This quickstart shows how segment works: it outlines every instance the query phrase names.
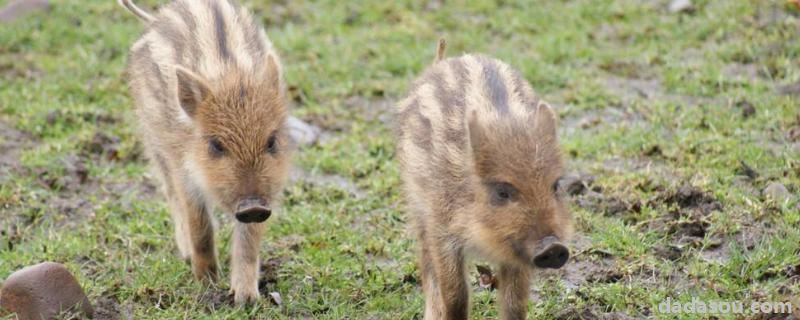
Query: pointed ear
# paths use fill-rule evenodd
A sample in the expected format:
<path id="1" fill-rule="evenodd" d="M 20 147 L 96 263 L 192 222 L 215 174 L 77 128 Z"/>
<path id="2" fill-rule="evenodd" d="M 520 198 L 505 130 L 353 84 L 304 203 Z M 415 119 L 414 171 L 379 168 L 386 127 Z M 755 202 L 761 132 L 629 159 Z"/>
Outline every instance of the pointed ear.
<path id="1" fill-rule="evenodd" d="M 272 88 L 280 88 L 281 93 L 283 87 L 281 75 L 281 68 L 276 57 L 272 54 L 268 54 L 266 60 L 265 68 L 264 70 L 266 74 L 267 84 Z"/>
<path id="2" fill-rule="evenodd" d="M 177 81 L 177 90 L 179 102 L 184 111 L 189 117 L 193 118 L 196 113 L 197 109 L 202 102 L 210 96 L 210 88 L 206 81 L 202 77 L 187 69 L 181 66 L 175 66 L 175 69 Z"/>
<path id="3" fill-rule="evenodd" d="M 536 132 L 544 136 L 549 137 L 555 138 L 557 134 L 557 117 L 554 111 L 550 105 L 542 101 L 536 108 L 534 116 L 534 127 Z"/>
<path id="4" fill-rule="evenodd" d="M 487 139 L 484 129 L 478 120 L 477 111 L 473 110 L 468 113 L 467 117 L 469 136 L 469 140 L 476 171 L 479 175 L 483 175 L 486 161 L 484 152 Z"/>
<path id="5" fill-rule="evenodd" d="M 477 114 L 475 110 L 473 110 L 467 114 L 468 132 L 469 133 L 470 145 L 473 150 L 473 154 L 478 149 L 480 149 L 481 142 L 484 138 L 483 132 L 477 119 Z"/>

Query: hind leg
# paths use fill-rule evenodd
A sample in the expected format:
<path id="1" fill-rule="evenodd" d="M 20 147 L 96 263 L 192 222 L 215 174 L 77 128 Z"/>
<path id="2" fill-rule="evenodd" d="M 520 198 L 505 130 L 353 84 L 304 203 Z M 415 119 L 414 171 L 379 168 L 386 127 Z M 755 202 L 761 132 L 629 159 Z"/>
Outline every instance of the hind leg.
<path id="1" fill-rule="evenodd" d="M 177 199 L 172 199 L 168 198 L 169 206 L 174 226 L 175 238 L 180 257 L 184 260 L 188 262 L 190 261 L 192 254 L 192 245 L 188 229 L 187 222 L 182 213 L 182 207 L 180 203 Z"/>
<path id="2" fill-rule="evenodd" d="M 150 156 L 152 173 L 160 180 L 163 193 L 167 201 L 174 226 L 174 234 L 180 257 L 188 262 L 191 257 L 192 251 L 191 241 L 186 220 L 183 213 L 183 207 L 181 203 L 181 199 L 176 194 L 175 184 L 172 180 L 171 172 L 166 160 L 161 153 L 155 152 L 155 155 Z"/>

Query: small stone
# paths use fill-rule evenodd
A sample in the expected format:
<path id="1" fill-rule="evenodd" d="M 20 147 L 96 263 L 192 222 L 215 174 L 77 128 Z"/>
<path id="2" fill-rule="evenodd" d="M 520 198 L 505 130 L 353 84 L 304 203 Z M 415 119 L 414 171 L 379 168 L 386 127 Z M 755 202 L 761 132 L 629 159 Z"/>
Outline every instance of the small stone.
<path id="1" fill-rule="evenodd" d="M 312 144 L 317 141 L 320 135 L 322 130 L 318 127 L 314 126 L 294 117 L 289 117 L 288 122 L 290 139 L 295 143 L 299 145 L 308 145 Z"/>
<path id="2" fill-rule="evenodd" d="M 565 192 L 569 195 L 574 196 L 582 194 L 586 192 L 593 183 L 595 178 L 591 175 L 587 174 L 574 173 L 572 174 L 568 174 L 564 176 L 558 180 L 558 190 Z"/>
<path id="3" fill-rule="evenodd" d="M 269 292 L 269 297 L 270 295 L 271 300 L 274 304 L 279 306 L 282 305 L 282 300 L 281 295 L 277 292 Z"/>
<path id="4" fill-rule="evenodd" d="M 743 161 L 741 159 L 739 162 L 739 168 L 736 169 L 736 174 L 747 177 L 748 179 L 752 180 L 758 177 L 760 175 L 753 168 Z"/>
<path id="5" fill-rule="evenodd" d="M 783 202 L 791 197 L 791 194 L 786 187 L 782 184 L 778 182 L 770 182 L 767 186 L 762 192 L 763 196 L 769 199 L 772 199 L 778 202 Z"/>
<path id="6" fill-rule="evenodd" d="M 30 12 L 38 10 L 45 10 L 49 8 L 49 0 L 15 0 L 17 1 L 12 1 L 5 6 L 4 8 L 0 9 L 0 23 L 10 22 Z"/>
<path id="7" fill-rule="evenodd" d="M 788 84 L 778 87 L 778 92 L 783 95 L 800 96 L 800 82 L 799 82 Z"/>
<path id="8" fill-rule="evenodd" d="M 668 10 L 672 13 L 693 12 L 695 8 L 691 1 L 692 0 L 673 0 L 669 5 Z"/>
<path id="9" fill-rule="evenodd" d="M 69 271 L 61 264 L 50 262 L 46 262 L 27 267 L 12 273 L 5 282 L 0 292 L 0 307 L 17 314 L 18 319 L 53 319 L 63 311 L 70 310 L 80 311 L 85 315 L 91 317 L 93 313 L 93 309 L 83 290 Z"/>
<path id="10" fill-rule="evenodd" d="M 756 114 L 756 109 L 752 103 L 746 100 L 741 100 L 736 103 L 736 106 L 741 109 L 742 117 L 745 118 L 749 118 Z"/>

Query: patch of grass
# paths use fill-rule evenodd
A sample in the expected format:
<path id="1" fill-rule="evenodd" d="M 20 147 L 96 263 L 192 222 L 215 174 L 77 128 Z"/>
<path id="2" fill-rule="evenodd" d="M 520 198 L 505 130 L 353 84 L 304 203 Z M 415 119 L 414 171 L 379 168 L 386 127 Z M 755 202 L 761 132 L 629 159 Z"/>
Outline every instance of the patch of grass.
<path id="1" fill-rule="evenodd" d="M 421 319 L 423 304 L 415 262 L 415 246 L 406 228 L 391 127 L 392 102 L 402 97 L 415 76 L 431 61 L 437 37 L 447 37 L 450 55 L 476 51 L 500 58 L 519 68 L 540 95 L 555 105 L 562 118 L 561 140 L 571 171 L 595 176 L 589 192 L 574 195 L 571 206 L 577 221 L 576 257 L 563 273 L 545 274 L 534 282 L 530 318 L 613 316 L 622 313 L 638 318 L 706 318 L 697 314 L 663 315 L 655 307 L 668 296 L 671 300 L 788 301 L 800 293 L 800 208 L 797 193 L 800 188 L 800 144 L 788 132 L 800 126 L 797 96 L 779 95 L 777 87 L 800 82 L 800 44 L 795 40 L 800 18 L 781 1 L 695 1 L 695 13 L 669 14 L 663 1 L 546 1 L 532 5 L 524 1 L 430 1 L 358 2 L 316 1 L 241 1 L 258 14 L 285 63 L 287 81 L 296 100 L 293 114 L 325 129 L 325 140 L 297 152 L 295 165 L 312 176 L 337 175 L 359 190 L 356 195 L 347 187 L 301 180 L 289 184 L 283 209 L 271 220 L 262 247 L 264 270 L 275 274 L 264 290 L 280 293 L 284 304 L 275 307 L 267 296 L 252 307 L 236 308 L 226 300 L 230 236 L 229 216 L 219 215 L 218 245 L 223 279 L 217 286 L 204 286 L 193 280 L 187 264 L 177 257 L 168 211 L 149 174 L 135 135 L 135 121 L 123 74 L 128 49 L 143 29 L 139 22 L 114 2 L 54 1 L 50 12 L 35 14 L 0 28 L 0 120 L 25 137 L 1 136 L 0 145 L 26 140 L 7 175 L 0 178 L 0 280 L 21 267 L 47 260 L 64 263 L 74 272 L 94 303 L 104 298 L 113 311 L 138 319 L 187 318 Z M 478 291 L 473 296 L 472 319 L 497 318 L 496 293 Z M 710 210 L 673 199 L 682 186 L 691 186 L 720 206 Z M 795 197 L 784 204 L 765 199 L 760 192 L 770 182 L 782 182 Z M 738 177 L 742 162 L 756 170 L 756 178 Z M 703 235 L 682 235 L 686 226 L 700 226 Z M 755 114 L 743 116 L 742 100 L 755 107 Z M 114 138 L 93 149 L 98 134 Z M 151 9 L 163 1 L 139 1 Z M 590 266 L 582 276 L 575 263 Z M 609 262 L 613 272 L 600 267 Z"/>

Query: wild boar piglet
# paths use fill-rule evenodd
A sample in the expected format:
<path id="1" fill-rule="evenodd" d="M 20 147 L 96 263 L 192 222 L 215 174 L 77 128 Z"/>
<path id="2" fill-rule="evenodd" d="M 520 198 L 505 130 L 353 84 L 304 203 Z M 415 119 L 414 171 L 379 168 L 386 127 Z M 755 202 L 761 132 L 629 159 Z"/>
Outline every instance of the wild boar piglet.
<path id="1" fill-rule="evenodd" d="M 263 30 L 249 12 L 230 0 L 176 0 L 162 7 L 157 14 L 151 15 L 128 0 L 118 0 L 121 4 L 144 22 L 146 29 L 130 50 L 127 72 L 130 90 L 134 100 L 141 140 L 155 176 L 160 180 L 174 221 L 177 246 L 183 258 L 190 260 L 194 277 L 203 280 L 215 280 L 218 273 L 212 208 L 219 207 L 235 219 L 232 247 L 231 290 L 237 303 L 251 302 L 258 297 L 259 249 L 265 222 L 277 206 L 287 177 L 290 154 L 288 146 L 287 123 L 288 112 L 279 58 Z"/>
<path id="2" fill-rule="evenodd" d="M 519 72 L 503 62 L 485 56 L 468 54 L 451 58 L 444 58 L 445 42 L 440 40 L 436 61 L 414 83 L 407 97 L 399 102 L 397 118 L 397 145 L 406 202 L 420 248 L 419 265 L 425 297 L 425 319 L 466 319 L 468 315 L 468 287 L 465 277 L 464 255 L 468 252 L 474 252 L 498 265 L 499 296 L 502 319 L 524 319 L 527 311 L 530 273 L 536 268 L 560 268 L 568 261 L 569 251 L 563 243 L 572 233 L 571 218 L 558 194 L 557 182 L 562 173 L 562 161 L 558 144 L 556 114 L 548 104 L 538 98 Z"/>

